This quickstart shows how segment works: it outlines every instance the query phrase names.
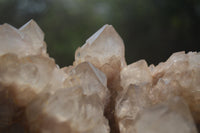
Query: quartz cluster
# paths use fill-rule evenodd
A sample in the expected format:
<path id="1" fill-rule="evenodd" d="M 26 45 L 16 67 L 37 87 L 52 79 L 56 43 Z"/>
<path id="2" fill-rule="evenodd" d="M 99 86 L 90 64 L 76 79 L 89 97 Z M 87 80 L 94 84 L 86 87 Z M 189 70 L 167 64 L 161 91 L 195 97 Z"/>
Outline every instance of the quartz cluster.
<path id="1" fill-rule="evenodd" d="M 76 50 L 75 56 L 75 60 L 72 66 L 60 68 L 46 51 L 46 45 L 44 41 L 44 34 L 35 21 L 31 20 L 19 29 L 17 29 L 7 24 L 0 25 L 0 133 L 167 133 L 171 132 L 176 133 L 198 133 L 197 127 L 200 125 L 200 53 L 194 52 L 187 53 L 183 52 L 174 53 L 167 61 L 156 66 L 152 65 L 148 66 L 145 60 L 138 61 L 129 65 L 126 64 L 123 40 L 111 25 L 105 25 L 87 40 L 85 44 Z"/>

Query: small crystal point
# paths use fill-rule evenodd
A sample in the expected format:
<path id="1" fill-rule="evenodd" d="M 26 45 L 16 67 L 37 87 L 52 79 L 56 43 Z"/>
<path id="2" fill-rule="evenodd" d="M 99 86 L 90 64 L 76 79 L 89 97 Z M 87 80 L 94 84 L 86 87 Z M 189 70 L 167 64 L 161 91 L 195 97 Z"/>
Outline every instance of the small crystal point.
<path id="1" fill-rule="evenodd" d="M 0 55 L 6 54 L 7 53 L 11 53 L 16 54 L 20 57 L 22 57 L 30 55 L 37 55 L 42 54 L 46 56 L 47 56 L 46 49 L 46 45 L 44 41 L 44 34 L 39 27 L 35 22 L 35 21 L 32 20 L 30 21 L 19 29 L 19 30 L 7 24 L 0 25 Z"/>
<path id="2" fill-rule="evenodd" d="M 120 73 L 121 85 L 123 88 L 127 88 L 130 84 L 140 85 L 141 83 L 145 84 L 153 82 L 152 81 L 152 77 L 151 72 L 145 60 L 141 60 L 139 61 L 138 61 L 127 66 L 122 69 Z"/>
<path id="3" fill-rule="evenodd" d="M 107 88 L 107 79 L 104 73 L 99 70 L 92 65 L 93 64 L 86 62 L 84 62 L 78 65 L 73 69 L 69 72 L 68 77 L 65 82 L 65 86 L 72 87 L 78 86 L 82 86 L 84 95 L 86 95 L 88 96 L 92 94 L 96 94 L 100 97 L 104 104 L 107 100 L 109 92 Z"/>
<path id="4" fill-rule="evenodd" d="M 28 22 L 19 29 L 19 31 L 20 31 L 22 35 L 24 40 L 30 43 L 32 43 L 28 45 L 32 45 L 33 49 L 33 51 L 37 52 L 36 53 L 36 54 L 40 54 L 41 53 L 46 54 L 46 44 L 44 42 L 44 34 L 43 32 L 34 20 L 31 20 Z"/>
<path id="5" fill-rule="evenodd" d="M 104 73 L 99 70 L 92 65 L 92 64 L 88 62 L 84 62 L 80 64 L 75 68 L 76 73 L 79 74 L 77 73 L 82 73 L 83 75 L 90 74 L 91 77 L 95 77 L 96 81 L 97 79 L 105 88 L 107 85 L 107 79 Z"/>
<path id="6" fill-rule="evenodd" d="M 132 131 L 129 131 L 129 129 L 133 127 L 136 120 L 136 119 L 141 112 L 142 110 L 143 112 L 144 108 L 149 107 L 151 104 L 149 97 L 148 99 L 148 94 L 145 86 L 142 85 L 140 86 L 135 85 L 131 84 L 131 85 L 122 91 L 122 92 L 118 97 L 116 103 L 115 110 L 115 114 L 118 121 L 120 132 L 121 133 L 136 133 Z"/>
<path id="7" fill-rule="evenodd" d="M 14 27 L 7 24 L 2 24 L 4 25 L 0 25 L 0 55 L 2 55 L 8 53 L 12 53 L 17 54 L 22 56 L 27 55 L 30 51 L 29 46 L 26 45 L 26 44 L 21 38 L 20 32 L 15 28 Z"/>
<path id="8" fill-rule="evenodd" d="M 30 36 L 30 39 L 31 37 L 34 41 L 34 39 L 38 40 L 42 40 L 43 42 L 44 38 L 44 33 L 43 32 L 34 20 L 31 20 L 25 24 L 21 27 L 20 27 L 19 31 L 20 31 L 24 34 L 26 34 Z"/>

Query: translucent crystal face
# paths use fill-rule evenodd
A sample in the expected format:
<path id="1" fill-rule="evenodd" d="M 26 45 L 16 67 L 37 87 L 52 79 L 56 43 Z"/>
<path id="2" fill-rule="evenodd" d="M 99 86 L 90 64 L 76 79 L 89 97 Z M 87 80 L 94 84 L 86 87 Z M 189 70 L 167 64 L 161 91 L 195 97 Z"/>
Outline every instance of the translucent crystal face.
<path id="1" fill-rule="evenodd" d="M 115 30 L 111 25 L 105 25 L 100 29 L 93 35 L 89 38 L 83 46 L 76 51 L 75 59 L 75 63 L 77 63 L 87 61 L 91 62 L 93 65 L 93 63 L 99 66 L 101 66 L 107 63 L 109 64 L 109 61 L 113 56 L 117 58 L 121 62 L 121 66 L 125 66 L 124 50 L 124 46 L 123 41 L 116 31 Z"/>
<path id="2" fill-rule="evenodd" d="M 123 88 L 127 88 L 130 84 L 133 84 L 138 85 L 142 83 L 145 84 L 151 83 L 152 81 L 152 77 L 150 69 L 149 69 L 147 64 L 146 61 L 142 60 L 141 59 L 140 61 L 133 63 L 125 67 L 124 66 L 120 73 L 120 78 L 122 79 L 121 81 L 121 85 Z"/>
<path id="3" fill-rule="evenodd" d="M 78 65 L 73 69 L 69 72 L 68 77 L 65 82 L 65 86 L 72 87 L 78 86 L 82 86 L 83 90 L 83 94 L 85 95 L 98 94 L 98 95 L 105 103 L 109 93 L 107 87 L 107 79 L 104 73 L 99 70 L 96 68 L 91 64 L 87 62 L 84 62 Z"/>
<path id="4" fill-rule="evenodd" d="M 167 133 L 171 132 L 176 133 L 198 133 L 194 124 L 200 124 L 200 53 L 194 52 L 190 52 L 186 54 L 183 52 L 174 53 L 167 61 L 156 66 L 152 65 L 148 66 L 145 60 L 138 61 L 129 65 L 126 65 L 124 54 L 124 45 L 122 39 L 111 25 L 105 25 L 89 38 L 83 46 L 77 49 L 73 66 L 61 68 L 50 58 L 46 52 L 46 46 L 44 40 L 44 34 L 35 22 L 32 20 L 19 29 L 17 29 L 7 24 L 0 25 L 0 132 L 5 133 Z"/>
<path id="5" fill-rule="evenodd" d="M 44 34 L 42 30 L 40 28 L 36 23 L 34 20 L 31 20 L 28 22 L 19 29 L 21 35 L 25 42 L 27 42 L 31 43 L 32 47 L 32 51 L 35 51 L 35 54 L 46 54 L 46 45 L 44 41 Z"/>
<path id="6" fill-rule="evenodd" d="M 46 54 L 46 46 L 44 40 L 44 35 L 43 33 L 37 24 L 32 20 L 30 20 L 30 21 L 19 29 L 17 29 L 7 24 L 1 25 L 0 26 L 0 40 L 1 44 L 0 47 L 0 55 L 2 55 L 8 53 L 12 53 L 16 54 L 21 57 L 23 56 L 34 55 L 42 54 Z"/>

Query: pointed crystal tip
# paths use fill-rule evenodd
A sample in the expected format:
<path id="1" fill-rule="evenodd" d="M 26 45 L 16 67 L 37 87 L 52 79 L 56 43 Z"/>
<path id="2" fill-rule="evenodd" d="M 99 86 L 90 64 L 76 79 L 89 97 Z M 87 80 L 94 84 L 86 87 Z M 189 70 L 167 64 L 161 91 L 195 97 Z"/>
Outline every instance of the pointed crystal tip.
<path id="1" fill-rule="evenodd" d="M 114 57 L 121 62 L 121 66 L 123 66 L 126 64 L 124 56 L 124 45 L 123 41 L 119 35 L 115 30 L 112 25 L 108 25 L 106 24 L 88 39 L 84 45 L 76 51 L 75 58 L 75 64 L 79 64 L 81 62 L 88 61 L 92 63 L 93 64 L 101 66 L 107 63 L 109 63 L 111 58 Z"/>
<path id="2" fill-rule="evenodd" d="M 20 57 L 22 57 L 30 55 L 38 55 L 40 54 L 47 55 L 46 50 L 46 45 L 44 41 L 44 34 L 34 20 L 30 20 L 29 22 L 24 25 L 19 29 L 17 29 L 7 24 L 0 25 L 0 55 L 2 55 L 8 53 L 12 53 L 17 55 Z"/>

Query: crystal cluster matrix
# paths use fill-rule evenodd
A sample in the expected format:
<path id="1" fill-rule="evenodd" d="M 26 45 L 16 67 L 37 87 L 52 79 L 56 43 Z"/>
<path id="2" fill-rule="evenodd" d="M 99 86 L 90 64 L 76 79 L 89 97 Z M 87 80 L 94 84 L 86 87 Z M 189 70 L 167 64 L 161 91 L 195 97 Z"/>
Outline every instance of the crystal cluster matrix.
<path id="1" fill-rule="evenodd" d="M 53 58 L 49 57 L 44 40 L 44 34 L 35 21 L 31 20 L 20 28 L 17 29 L 8 24 L 0 25 L 0 133 L 198 133 L 198 129 L 200 124 L 200 53 L 196 52 L 179 52 L 172 54 L 166 62 L 161 63 L 156 66 L 152 65 L 148 66 L 145 60 L 140 60 L 127 66 L 125 59 L 124 46 L 123 40 L 111 25 L 105 25 L 89 38 L 84 45 L 76 50 L 74 65 L 61 68 L 56 64 Z"/>

